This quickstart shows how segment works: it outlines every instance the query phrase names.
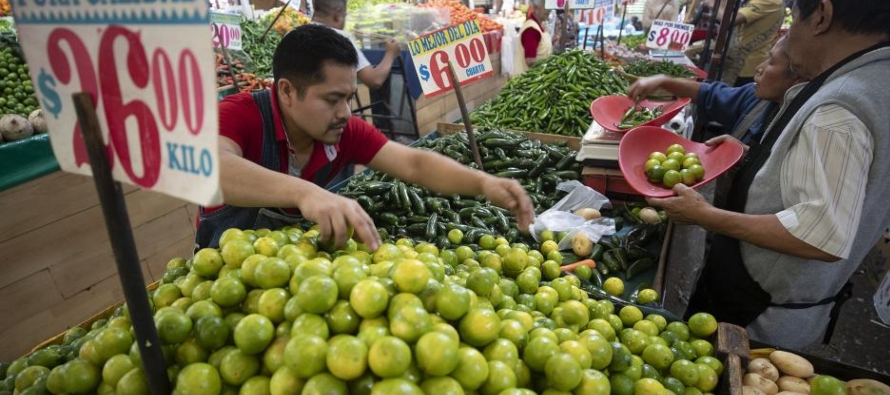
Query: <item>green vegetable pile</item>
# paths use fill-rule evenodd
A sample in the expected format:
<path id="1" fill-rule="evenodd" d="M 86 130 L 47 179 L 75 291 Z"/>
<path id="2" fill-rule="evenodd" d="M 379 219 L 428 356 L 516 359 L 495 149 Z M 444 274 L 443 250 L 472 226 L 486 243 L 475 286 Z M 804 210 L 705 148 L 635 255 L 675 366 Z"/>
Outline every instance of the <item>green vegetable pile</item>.
<path id="1" fill-rule="evenodd" d="M 509 81 L 503 88 L 499 95 L 472 113 L 471 118 L 473 124 L 517 130 L 574 136 L 583 136 L 592 122 L 589 110 L 592 101 L 602 96 L 626 93 L 627 83 L 623 78 L 610 72 L 609 66 L 598 60 L 594 54 L 579 50 L 575 50 L 552 56 L 537 64 L 520 76 Z"/>
<path id="2" fill-rule="evenodd" d="M 647 38 L 647 34 L 641 34 L 637 35 L 626 36 L 622 37 L 621 44 L 625 45 L 628 48 L 633 49 L 645 44 Z"/>
<path id="3" fill-rule="evenodd" d="M 368 172 L 352 177 L 339 194 L 355 199 L 372 217 L 384 239 L 410 237 L 435 243 L 440 248 L 451 248 L 452 244 L 446 235 L 455 228 L 463 233 L 463 243 L 476 244 L 483 235 L 503 236 L 510 242 L 523 241 L 511 212 L 487 203 L 484 196 L 475 197 L 443 196 L 414 185 L 410 185 L 379 172 Z M 564 195 L 554 187 L 562 181 L 580 179 L 580 164 L 574 160 L 577 153 L 564 145 L 548 144 L 528 139 L 520 133 L 479 128 L 477 132 L 477 142 L 485 171 L 498 176 L 517 179 L 528 192 L 537 212 L 541 212 L 556 203 Z M 466 133 L 460 133 L 434 140 L 426 139 L 420 141 L 417 147 L 438 152 L 475 168 Z M 533 243 L 532 238 L 524 241 Z"/>
<path id="4" fill-rule="evenodd" d="M 281 39 L 280 35 L 271 30 L 264 38 L 262 36 L 268 27 L 268 25 L 250 21 L 242 20 L 241 25 L 243 35 L 242 40 L 243 49 L 250 57 L 253 63 L 253 73 L 259 77 L 267 77 L 272 75 L 272 62 L 274 51 Z"/>
<path id="5" fill-rule="evenodd" d="M 643 77 L 661 74 L 679 78 L 692 78 L 696 76 L 691 70 L 684 66 L 668 61 L 638 61 L 623 67 L 626 73 Z"/>
<path id="6" fill-rule="evenodd" d="M 643 123 L 651 121 L 660 116 L 663 112 L 663 106 L 659 106 L 651 109 L 642 106 L 634 105 L 625 113 L 619 123 L 615 125 L 617 127 L 621 129 L 629 129 L 637 126 Z"/>
<path id="7" fill-rule="evenodd" d="M 21 49 L 14 35 L 4 33 L 0 38 L 0 115 L 11 114 L 16 114 L 28 117 L 30 113 L 39 108 L 38 104 L 29 75 L 28 68 L 22 55 Z"/>

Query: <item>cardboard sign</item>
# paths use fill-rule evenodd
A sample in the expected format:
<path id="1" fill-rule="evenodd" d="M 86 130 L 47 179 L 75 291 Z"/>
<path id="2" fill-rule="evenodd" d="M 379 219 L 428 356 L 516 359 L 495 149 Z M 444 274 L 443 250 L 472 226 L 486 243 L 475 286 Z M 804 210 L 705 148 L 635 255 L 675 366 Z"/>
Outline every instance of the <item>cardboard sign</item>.
<path id="1" fill-rule="evenodd" d="M 607 8 L 611 11 L 615 6 L 615 0 L 549 0 L 545 0 L 545 9 L 563 9 L 567 1 L 569 2 L 569 9 L 584 9 Z"/>
<path id="2" fill-rule="evenodd" d="M 241 16 L 237 14 L 225 13 L 215 11 L 211 13 L 211 22 L 212 40 L 213 48 L 217 48 L 224 47 L 230 50 L 242 50 L 242 32 L 240 24 Z"/>
<path id="3" fill-rule="evenodd" d="M 207 36 L 207 27 L 210 22 L 207 2 L 190 0 L 174 1 L 135 0 L 126 2 L 15 0 L 14 13 L 38 100 L 45 113 L 54 152 L 62 170 L 90 176 L 89 160 L 71 97 L 73 93 L 88 92 L 93 96 L 114 179 L 140 187 L 165 193 L 203 205 L 219 204 L 218 122 L 213 50 Z"/>
<path id="4" fill-rule="evenodd" d="M 425 96 L 430 97 L 447 92 L 452 88 L 448 67 L 450 59 L 461 86 L 487 77 L 494 74 L 490 61 L 481 29 L 476 19 L 467 22 L 455 25 L 427 34 L 409 42 L 409 49 Z"/>
<path id="5" fill-rule="evenodd" d="M 647 38 L 646 47 L 653 49 L 658 49 L 674 51 L 682 51 L 686 49 L 690 42 L 694 26 L 690 24 L 660 20 L 654 20 Z"/>
<path id="6" fill-rule="evenodd" d="M 598 0 L 597 4 L 602 2 L 607 3 L 603 6 L 597 6 L 596 8 L 587 10 L 580 12 L 579 22 L 588 25 L 600 25 L 606 20 L 610 19 L 614 14 L 615 6 L 615 0 L 608 0 L 602 1 Z"/>

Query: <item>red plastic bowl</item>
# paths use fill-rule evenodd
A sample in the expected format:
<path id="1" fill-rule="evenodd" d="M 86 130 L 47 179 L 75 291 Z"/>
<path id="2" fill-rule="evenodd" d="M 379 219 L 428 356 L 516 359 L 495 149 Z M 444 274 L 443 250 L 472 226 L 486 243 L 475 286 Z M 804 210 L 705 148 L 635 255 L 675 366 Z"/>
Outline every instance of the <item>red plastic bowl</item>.
<path id="1" fill-rule="evenodd" d="M 593 101 L 590 108 L 591 115 L 597 123 L 607 130 L 622 133 L 630 129 L 619 129 L 617 126 L 626 112 L 634 105 L 634 101 L 623 95 L 611 95 L 601 97 Z M 689 98 L 680 98 L 672 101 L 660 101 L 644 100 L 639 103 L 642 107 L 653 108 L 663 105 L 663 114 L 652 120 L 637 126 L 662 126 L 668 122 L 691 101 Z"/>
<path id="2" fill-rule="evenodd" d="M 618 158 L 621 171 L 627 183 L 641 195 L 649 197 L 668 197 L 676 195 L 673 191 L 660 184 L 649 182 L 645 173 L 645 164 L 650 153 L 657 151 L 665 152 L 671 144 L 681 144 L 687 153 L 693 152 L 699 155 L 701 163 L 705 170 L 705 175 L 703 179 L 690 187 L 698 188 L 710 182 L 734 166 L 743 157 L 744 149 L 741 144 L 732 142 L 723 143 L 715 147 L 709 147 L 701 143 L 697 143 L 686 139 L 669 130 L 652 126 L 642 126 L 631 130 L 620 140 Z"/>
<path id="3" fill-rule="evenodd" d="M 697 79 L 699 80 L 703 80 L 707 78 L 708 74 L 707 72 L 695 66 L 691 65 L 684 65 L 685 67 L 695 74 Z"/>

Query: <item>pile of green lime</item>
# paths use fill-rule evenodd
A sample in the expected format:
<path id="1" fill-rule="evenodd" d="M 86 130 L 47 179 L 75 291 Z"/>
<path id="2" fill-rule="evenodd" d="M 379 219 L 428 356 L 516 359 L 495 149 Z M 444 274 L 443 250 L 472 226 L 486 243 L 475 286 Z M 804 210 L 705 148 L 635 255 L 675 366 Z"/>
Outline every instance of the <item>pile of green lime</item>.
<path id="1" fill-rule="evenodd" d="M 574 276 L 558 277 L 541 287 L 542 267 L 551 265 L 551 255 L 497 237 L 477 251 L 465 246 L 443 251 L 431 244 L 402 239 L 371 252 L 351 239 L 343 250 L 325 251 L 315 229 L 286 228 L 278 231 L 229 229 L 222 235 L 219 248 L 200 249 L 191 259 L 171 259 L 159 286 L 151 294 L 154 317 L 174 394 L 460 394 L 503 395 L 568 393 L 598 395 L 699 395 L 713 392 L 723 367 L 709 341 L 718 327 L 714 317 L 700 312 L 687 323 L 671 322 L 656 314 L 645 316 L 635 305 L 617 309 L 610 301 L 591 299 Z M 120 309 L 109 319 L 96 322 L 91 329 L 73 328 L 62 342 L 15 361 L 0 371 L 0 392 L 70 394 L 149 394 L 147 380 L 126 308 Z"/>
<path id="2" fill-rule="evenodd" d="M 697 154 L 692 152 L 686 154 L 684 146 L 677 144 L 672 144 L 667 148 L 666 153 L 658 151 L 651 153 L 648 157 L 644 167 L 647 178 L 650 182 L 663 185 L 664 187 L 671 188 L 677 184 L 682 184 L 690 186 L 703 179 L 705 171 Z"/>
<path id="3" fill-rule="evenodd" d="M 0 115 L 11 114 L 16 114 L 21 115 L 27 118 L 31 112 L 39 108 L 37 101 L 28 72 L 28 67 L 23 58 L 11 47 L 7 46 L 0 49 L 0 94 Z"/>

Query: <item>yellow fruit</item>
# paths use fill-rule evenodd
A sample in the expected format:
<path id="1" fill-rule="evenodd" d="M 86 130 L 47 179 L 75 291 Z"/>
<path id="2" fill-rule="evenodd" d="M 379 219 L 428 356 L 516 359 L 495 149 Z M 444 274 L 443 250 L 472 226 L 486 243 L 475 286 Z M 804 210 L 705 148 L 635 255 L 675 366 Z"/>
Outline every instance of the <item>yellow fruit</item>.
<path id="1" fill-rule="evenodd" d="M 610 277 L 604 281 L 603 286 L 603 290 L 609 294 L 615 296 L 621 297 L 624 293 L 625 289 L 625 285 L 621 279 L 616 277 Z"/>
<path id="2" fill-rule="evenodd" d="M 451 373 L 457 365 L 458 361 L 458 341 L 443 333 L 433 331 L 425 334 L 420 338 L 415 346 L 415 355 L 419 368 L 428 375 L 437 376 L 443 376 Z"/>
<path id="3" fill-rule="evenodd" d="M 413 259 L 404 259 L 396 264 L 392 270 L 391 277 L 397 290 L 403 292 L 418 294 L 425 288 L 431 277 L 431 273 L 428 267 L 421 261 Z"/>
<path id="4" fill-rule="evenodd" d="M 459 329 L 462 340 L 475 347 L 483 347 L 492 341 L 497 338 L 501 323 L 499 318 L 496 313 L 490 310 L 476 309 L 472 309 L 461 319 Z"/>
<path id="5" fill-rule="evenodd" d="M 288 342 L 285 349 L 285 364 L 293 373 L 296 377 L 304 379 L 310 378 L 323 371 L 326 367 L 326 359 L 329 346 L 325 340 L 316 336 L 295 334 Z"/>
<path id="6" fill-rule="evenodd" d="M 342 380 L 352 380 L 361 377 L 364 373 L 367 367 L 369 350 L 365 343 L 353 336 L 344 335 L 336 337 L 330 343 L 326 357 L 326 365 L 330 373 Z"/>
<path id="7" fill-rule="evenodd" d="M 706 338 L 716 332 L 717 328 L 717 321 L 711 314 L 700 312 L 691 316 L 688 322 L 689 329 L 694 336 L 701 338 Z"/>

